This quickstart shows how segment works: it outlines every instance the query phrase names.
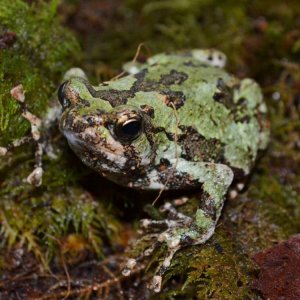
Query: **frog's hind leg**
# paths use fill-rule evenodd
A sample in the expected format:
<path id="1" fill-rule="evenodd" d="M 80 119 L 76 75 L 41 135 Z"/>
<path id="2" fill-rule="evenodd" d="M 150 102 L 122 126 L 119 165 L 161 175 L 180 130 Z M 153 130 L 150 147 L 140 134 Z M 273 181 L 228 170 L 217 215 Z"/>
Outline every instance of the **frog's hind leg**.
<path id="1" fill-rule="evenodd" d="M 5 147 L 0 147 L 0 156 L 3 156 L 7 154 L 7 152 L 12 150 L 15 148 L 33 141 L 36 145 L 35 158 L 35 164 L 34 169 L 27 178 L 27 182 L 36 186 L 40 186 L 42 182 L 42 177 L 43 171 L 42 166 L 43 144 L 41 138 L 40 130 L 41 126 L 41 120 L 29 111 L 25 102 L 25 96 L 24 91 L 22 85 L 18 85 L 11 90 L 11 95 L 17 100 L 20 105 L 22 112 L 22 116 L 30 122 L 31 128 L 31 135 L 23 137 L 12 142 Z"/>
<path id="2" fill-rule="evenodd" d="M 175 253 L 184 246 L 202 244 L 206 242 L 213 234 L 215 229 L 216 224 L 220 216 L 226 194 L 233 179 L 233 172 L 227 165 L 202 162 L 191 162 L 183 159 L 179 159 L 176 166 L 176 172 L 183 174 L 189 174 L 189 179 L 193 181 L 197 181 L 202 188 L 202 192 L 199 205 L 193 216 L 186 215 L 178 211 L 176 206 L 184 205 L 189 200 L 174 200 L 173 204 L 167 202 L 161 207 L 160 211 L 166 214 L 165 220 L 154 221 L 150 220 L 143 221 L 142 224 L 146 230 L 146 235 L 149 234 L 149 229 L 153 228 L 157 241 L 150 251 L 151 254 L 155 247 L 164 243 L 167 247 L 167 253 L 163 261 L 158 266 L 152 281 L 149 287 L 156 292 L 160 292 L 163 275 L 168 268 Z M 156 232 L 161 227 L 161 233 Z"/>
<path id="3" fill-rule="evenodd" d="M 160 230 L 164 229 L 175 228 L 179 226 L 180 225 L 188 225 L 192 223 L 194 219 L 180 212 L 178 212 L 175 206 L 177 205 L 176 202 L 180 199 L 177 199 L 173 201 L 173 204 L 169 202 L 166 202 L 163 206 L 159 208 L 160 212 L 164 213 L 168 213 L 168 218 L 163 220 L 142 219 L 140 225 L 142 230 L 146 232 L 150 229 L 151 231 L 156 229 Z"/>
<path id="4" fill-rule="evenodd" d="M 215 224 L 211 224 L 210 228 L 209 228 L 204 232 L 195 235 L 193 232 L 194 230 L 199 231 L 196 227 L 192 218 L 182 213 L 177 211 L 176 204 L 172 205 L 169 201 L 162 206 L 160 210 L 164 212 L 168 212 L 168 217 L 172 220 L 168 220 L 169 228 L 160 234 L 157 239 L 160 244 L 164 242 L 167 244 L 167 253 L 164 258 L 162 262 L 160 262 L 156 270 L 151 282 L 148 287 L 153 291 L 158 292 L 161 290 L 161 286 L 164 273 L 166 272 L 170 265 L 174 255 L 179 250 L 183 247 L 189 245 L 202 244 L 206 242 L 213 234 L 215 229 Z M 198 210 L 197 213 L 202 215 L 201 210 Z M 213 216 L 210 217 L 213 219 Z"/>

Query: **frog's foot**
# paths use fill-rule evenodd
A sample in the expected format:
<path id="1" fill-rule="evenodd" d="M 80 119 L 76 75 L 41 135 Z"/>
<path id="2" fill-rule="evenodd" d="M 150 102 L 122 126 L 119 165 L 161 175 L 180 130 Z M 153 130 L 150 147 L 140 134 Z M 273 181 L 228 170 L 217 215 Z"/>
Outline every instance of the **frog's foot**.
<path id="1" fill-rule="evenodd" d="M 37 117 L 31 113 L 29 111 L 25 102 L 25 95 L 22 84 L 15 87 L 10 91 L 13 98 L 17 100 L 20 105 L 22 112 L 22 116 L 30 122 L 31 126 L 31 135 L 23 137 L 12 142 L 5 147 L 0 147 L 0 156 L 6 155 L 7 153 L 15 148 L 33 141 L 36 145 L 35 158 L 35 165 L 34 169 L 31 173 L 27 178 L 27 182 L 36 186 L 40 186 L 42 182 L 42 173 L 43 175 L 42 163 L 43 145 L 41 139 L 40 129 L 41 125 L 41 120 Z"/>
<path id="2" fill-rule="evenodd" d="M 180 243 L 180 239 L 176 238 L 172 239 L 167 231 L 160 234 L 152 234 L 153 242 L 151 246 L 144 251 L 142 255 L 136 258 L 129 258 L 125 267 L 121 273 L 125 276 L 129 276 L 138 263 L 144 259 L 145 257 L 149 257 L 158 246 L 161 246 L 162 242 L 166 242 L 166 237 L 168 240 L 167 245 L 168 247 L 167 254 L 164 259 L 159 265 L 150 283 L 147 287 L 155 292 L 160 292 L 163 276 L 166 271 L 170 265 L 172 259 L 174 255 L 181 247 Z"/>
<path id="3" fill-rule="evenodd" d="M 181 248 L 179 239 L 175 239 L 170 243 L 168 243 L 168 250 L 167 254 L 164 259 L 159 265 L 153 277 L 151 282 L 149 283 L 148 288 L 152 290 L 157 293 L 161 291 L 161 288 L 163 276 L 166 271 L 169 267 L 173 258 L 174 254 Z"/>
<path id="4" fill-rule="evenodd" d="M 147 287 L 155 292 L 160 292 L 161 288 L 162 279 L 164 274 L 170 265 L 173 257 L 177 250 L 181 248 L 180 242 L 180 238 L 176 236 L 172 236 L 172 232 L 175 228 L 166 230 L 162 233 L 158 234 L 149 234 L 148 237 L 151 235 L 153 242 L 150 247 L 145 250 L 140 256 L 136 258 L 129 258 L 125 267 L 121 273 L 125 276 L 129 276 L 138 263 L 148 257 L 153 253 L 155 249 L 162 245 L 162 243 L 166 242 L 168 248 L 167 253 L 163 261 L 159 264 L 150 284 Z M 156 222 L 152 224 L 159 225 Z"/>
<path id="5" fill-rule="evenodd" d="M 183 205 L 187 200 L 187 198 L 180 198 L 170 202 L 166 202 L 160 209 L 161 212 L 167 215 L 167 218 L 162 220 L 157 220 L 145 219 L 141 220 L 141 232 L 144 236 L 151 237 L 152 242 L 151 246 L 144 251 L 142 255 L 134 259 L 133 258 L 129 259 L 126 266 L 123 271 L 123 275 L 128 276 L 140 260 L 141 261 L 154 253 L 154 250 L 163 244 L 166 244 L 167 248 L 167 252 L 162 262 L 158 266 L 153 277 L 151 282 L 148 287 L 155 292 L 160 292 L 163 276 L 170 266 L 173 257 L 178 250 L 188 245 L 199 244 L 204 244 L 212 235 L 216 224 L 212 222 L 210 227 L 205 231 L 200 232 L 194 227 L 192 218 L 182 213 L 177 211 L 177 206 Z"/>
<path id="6" fill-rule="evenodd" d="M 160 209 L 164 216 L 163 220 L 154 221 L 146 219 L 142 221 L 142 231 L 145 237 L 153 231 L 153 236 L 156 240 L 148 250 L 146 255 L 150 255 L 156 247 L 162 244 L 167 245 L 167 254 L 162 262 L 158 266 L 152 281 L 149 287 L 156 292 L 160 292 L 163 275 L 170 265 L 173 257 L 176 252 L 183 247 L 190 245 L 204 244 L 213 234 L 223 206 L 224 198 L 233 179 L 233 172 L 227 165 L 202 162 L 188 162 L 179 160 L 176 169 L 190 174 L 191 178 L 198 180 L 199 184 L 202 184 L 202 193 L 198 208 L 192 216 L 188 216 L 177 210 L 177 206 L 185 204 L 188 200 L 185 198 L 178 199 L 172 202 L 174 203 L 166 202 Z M 137 263 L 137 260 L 130 260 L 125 269 L 129 276 L 133 263 Z M 144 252 L 140 259 L 146 256 Z"/>
<path id="7" fill-rule="evenodd" d="M 181 205 L 184 204 L 184 200 L 180 199 L 177 199 L 172 202 L 174 203 L 167 202 L 161 207 L 159 208 L 160 212 L 168 214 L 168 218 L 163 220 L 142 219 L 140 222 L 141 229 L 143 233 L 154 232 L 160 231 L 172 228 L 177 228 L 185 226 L 189 226 L 193 221 L 192 217 L 187 216 L 182 213 L 178 212 L 175 206 Z"/>

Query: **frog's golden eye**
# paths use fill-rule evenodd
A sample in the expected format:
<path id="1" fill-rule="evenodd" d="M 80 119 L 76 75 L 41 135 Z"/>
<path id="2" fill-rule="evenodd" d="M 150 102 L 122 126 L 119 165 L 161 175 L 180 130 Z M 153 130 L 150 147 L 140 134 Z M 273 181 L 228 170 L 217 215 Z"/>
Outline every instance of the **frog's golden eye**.
<path id="1" fill-rule="evenodd" d="M 65 87 L 67 86 L 68 82 L 67 80 L 66 82 L 62 83 L 59 88 L 58 91 L 58 99 L 60 103 L 61 104 L 63 109 L 65 109 L 70 106 L 71 103 L 69 99 L 66 98 L 65 91 Z"/>
<path id="2" fill-rule="evenodd" d="M 140 136 L 143 131 L 143 127 L 144 127 L 143 123 L 143 119 L 139 115 L 131 116 L 126 114 L 122 114 L 124 115 L 120 116 L 115 125 L 114 130 L 115 134 L 119 140 L 120 139 L 123 142 L 130 142 L 134 140 Z"/>

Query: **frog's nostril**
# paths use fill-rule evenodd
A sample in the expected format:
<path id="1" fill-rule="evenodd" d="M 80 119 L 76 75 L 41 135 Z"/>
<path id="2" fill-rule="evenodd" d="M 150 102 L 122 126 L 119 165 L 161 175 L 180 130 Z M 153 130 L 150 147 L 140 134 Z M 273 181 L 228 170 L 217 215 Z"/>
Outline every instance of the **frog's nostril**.
<path id="1" fill-rule="evenodd" d="M 66 98 L 65 91 L 65 87 L 67 86 L 68 82 L 67 80 L 66 82 L 62 83 L 59 88 L 58 91 L 58 99 L 60 103 L 61 104 L 63 109 L 65 109 L 70 106 L 71 103 L 69 99 Z"/>

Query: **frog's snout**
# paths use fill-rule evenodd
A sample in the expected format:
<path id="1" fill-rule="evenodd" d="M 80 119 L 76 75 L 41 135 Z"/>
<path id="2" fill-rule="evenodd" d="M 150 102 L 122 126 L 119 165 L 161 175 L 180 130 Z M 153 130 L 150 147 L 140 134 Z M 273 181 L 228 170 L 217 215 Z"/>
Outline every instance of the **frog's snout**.
<path id="1" fill-rule="evenodd" d="M 88 102 L 80 98 L 79 93 L 80 95 L 80 90 L 86 87 L 85 79 L 81 78 L 73 78 L 69 80 L 68 80 L 61 84 L 58 90 L 58 99 L 64 111 L 65 110 L 71 106 L 75 106 L 79 104 L 85 106 L 89 106 Z"/>
<path id="2" fill-rule="evenodd" d="M 58 99 L 63 109 L 64 109 L 68 108 L 71 104 L 71 101 L 67 98 L 65 94 L 66 86 L 68 85 L 69 81 L 65 81 L 65 82 L 61 84 L 58 90 Z"/>

